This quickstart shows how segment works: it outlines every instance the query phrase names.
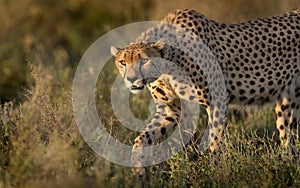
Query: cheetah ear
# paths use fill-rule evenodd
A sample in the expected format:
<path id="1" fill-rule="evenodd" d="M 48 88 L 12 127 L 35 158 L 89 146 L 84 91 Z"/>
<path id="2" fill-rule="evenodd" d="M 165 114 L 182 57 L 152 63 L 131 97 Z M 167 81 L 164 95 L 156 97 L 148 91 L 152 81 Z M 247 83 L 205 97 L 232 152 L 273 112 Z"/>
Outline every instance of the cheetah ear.
<path id="1" fill-rule="evenodd" d="M 116 57 L 116 55 L 121 49 L 122 48 L 117 48 L 113 46 L 111 46 L 110 51 L 112 55 Z"/>
<path id="2" fill-rule="evenodd" d="M 156 41 L 153 46 L 159 50 L 159 51 L 163 49 L 164 48 L 166 44 L 164 40 L 163 39 L 159 39 L 161 40 Z"/>
<path id="3" fill-rule="evenodd" d="M 159 40 L 158 42 L 157 40 L 153 46 L 159 50 L 163 49 L 165 46 L 165 44 L 163 40 Z"/>

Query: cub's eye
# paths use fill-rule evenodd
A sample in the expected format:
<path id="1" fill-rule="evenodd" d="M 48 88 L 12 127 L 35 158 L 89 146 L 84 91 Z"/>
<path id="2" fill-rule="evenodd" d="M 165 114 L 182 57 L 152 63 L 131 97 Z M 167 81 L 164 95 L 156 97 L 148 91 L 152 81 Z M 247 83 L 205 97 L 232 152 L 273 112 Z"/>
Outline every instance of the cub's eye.
<path id="1" fill-rule="evenodd" d="M 126 66 L 126 62 L 123 60 L 119 60 L 119 64 L 123 66 Z"/>

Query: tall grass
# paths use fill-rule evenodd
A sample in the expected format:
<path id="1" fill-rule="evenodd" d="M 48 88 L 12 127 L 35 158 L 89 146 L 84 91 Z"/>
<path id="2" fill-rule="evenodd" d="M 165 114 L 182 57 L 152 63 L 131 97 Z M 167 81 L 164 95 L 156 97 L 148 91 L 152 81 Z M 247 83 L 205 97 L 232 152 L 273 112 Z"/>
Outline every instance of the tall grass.
<path id="1" fill-rule="evenodd" d="M 6 187 L 38 187 L 42 185 L 46 187 L 96 187 L 100 186 L 129 187 L 141 186 L 146 183 L 140 181 L 132 168 L 119 166 L 111 163 L 100 157 L 91 150 L 82 139 L 78 131 L 73 117 L 70 90 L 70 84 L 64 84 L 55 79 L 59 76 L 54 76 L 44 69 L 30 64 L 32 86 L 27 92 L 27 101 L 18 106 L 12 106 L 12 102 L 1 106 L 0 185 Z M 198 151 L 199 139 L 196 135 L 186 149 L 175 155 L 164 163 L 150 167 L 150 179 L 147 184 L 153 187 L 161 186 L 172 187 L 213 187 L 217 186 L 228 187 L 273 187 L 300 186 L 300 169 L 299 160 L 293 163 L 288 151 L 278 146 L 276 139 L 278 133 L 269 125 L 274 124 L 274 120 L 271 107 L 261 110 L 251 109 L 244 113 L 231 116 L 231 123 L 224 135 L 218 154 L 211 156 Z M 107 126 L 115 138 L 126 143 L 131 143 L 136 134 L 129 131 L 120 129 L 120 123 L 111 116 L 102 116 L 103 120 L 107 122 Z M 103 111 L 110 111 L 108 103 L 102 100 L 98 108 Z M 205 128 L 206 116 L 200 116 L 199 132 Z M 148 113 L 148 107 L 139 106 L 132 106 L 133 110 Z M 61 75 L 68 77 L 69 71 L 65 70 Z M 137 96 L 136 101 L 143 100 L 142 96 Z M 238 116 L 246 116 L 246 119 L 240 120 Z M 268 129 L 258 129 L 263 126 Z"/>

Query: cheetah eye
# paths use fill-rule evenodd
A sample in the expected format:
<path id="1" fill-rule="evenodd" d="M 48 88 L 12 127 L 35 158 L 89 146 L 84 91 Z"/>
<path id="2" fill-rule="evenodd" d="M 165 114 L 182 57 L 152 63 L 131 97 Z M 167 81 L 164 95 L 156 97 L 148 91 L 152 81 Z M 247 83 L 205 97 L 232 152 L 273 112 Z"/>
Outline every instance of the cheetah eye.
<path id="1" fill-rule="evenodd" d="M 122 66 L 126 66 L 126 62 L 123 60 L 119 60 L 119 64 Z"/>
<path id="2" fill-rule="evenodd" d="M 143 58 L 140 60 L 144 63 L 146 63 L 151 59 L 147 58 Z"/>

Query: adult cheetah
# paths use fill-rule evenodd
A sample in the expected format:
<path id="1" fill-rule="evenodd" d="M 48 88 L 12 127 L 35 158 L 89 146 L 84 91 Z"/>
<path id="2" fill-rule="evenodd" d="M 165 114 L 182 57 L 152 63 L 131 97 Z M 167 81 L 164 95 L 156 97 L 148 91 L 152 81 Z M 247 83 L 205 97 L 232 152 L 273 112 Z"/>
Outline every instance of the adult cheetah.
<path id="1" fill-rule="evenodd" d="M 208 123 L 210 130 L 209 134 L 210 144 L 210 152 L 215 152 L 220 134 L 226 126 L 226 104 L 260 105 L 271 102 L 275 103 L 276 124 L 282 146 L 294 145 L 294 138 L 298 137 L 297 128 L 299 121 L 300 97 L 300 10 L 294 11 L 268 18 L 262 18 L 238 24 L 226 24 L 213 21 L 193 10 L 178 10 L 170 13 L 161 21 L 162 25 L 155 26 L 141 34 L 136 41 L 121 49 L 112 47 L 111 52 L 115 57 L 116 66 L 123 77 L 126 85 L 132 93 L 137 93 L 147 86 L 156 104 L 156 113 L 145 130 L 135 139 L 133 153 L 138 153 L 141 147 L 153 144 L 157 139 L 171 131 L 179 123 L 181 107 L 180 99 L 199 103 L 206 109 L 209 118 Z M 219 102 L 213 103 L 214 97 L 218 97 L 219 93 L 212 96 L 212 88 L 209 84 L 208 78 L 215 75 L 213 71 L 218 69 L 211 61 L 216 61 L 219 66 L 224 77 L 225 88 L 228 98 L 223 100 L 225 105 Z M 193 84 L 182 84 L 182 79 L 178 79 L 178 75 L 160 67 L 168 64 L 158 59 L 163 59 L 176 65 L 188 76 Z M 173 46 L 163 40 L 167 38 L 177 43 Z M 211 55 L 205 55 L 204 46 L 211 51 Z M 218 88 L 221 81 L 212 86 Z M 192 33 L 193 37 L 185 35 L 189 32 Z M 176 45 L 180 40 L 182 46 Z M 207 65 L 212 69 L 204 69 Z M 181 33 L 178 28 L 185 31 Z M 168 27 L 163 24 L 172 25 Z M 225 116 L 221 116 L 223 112 Z"/>

